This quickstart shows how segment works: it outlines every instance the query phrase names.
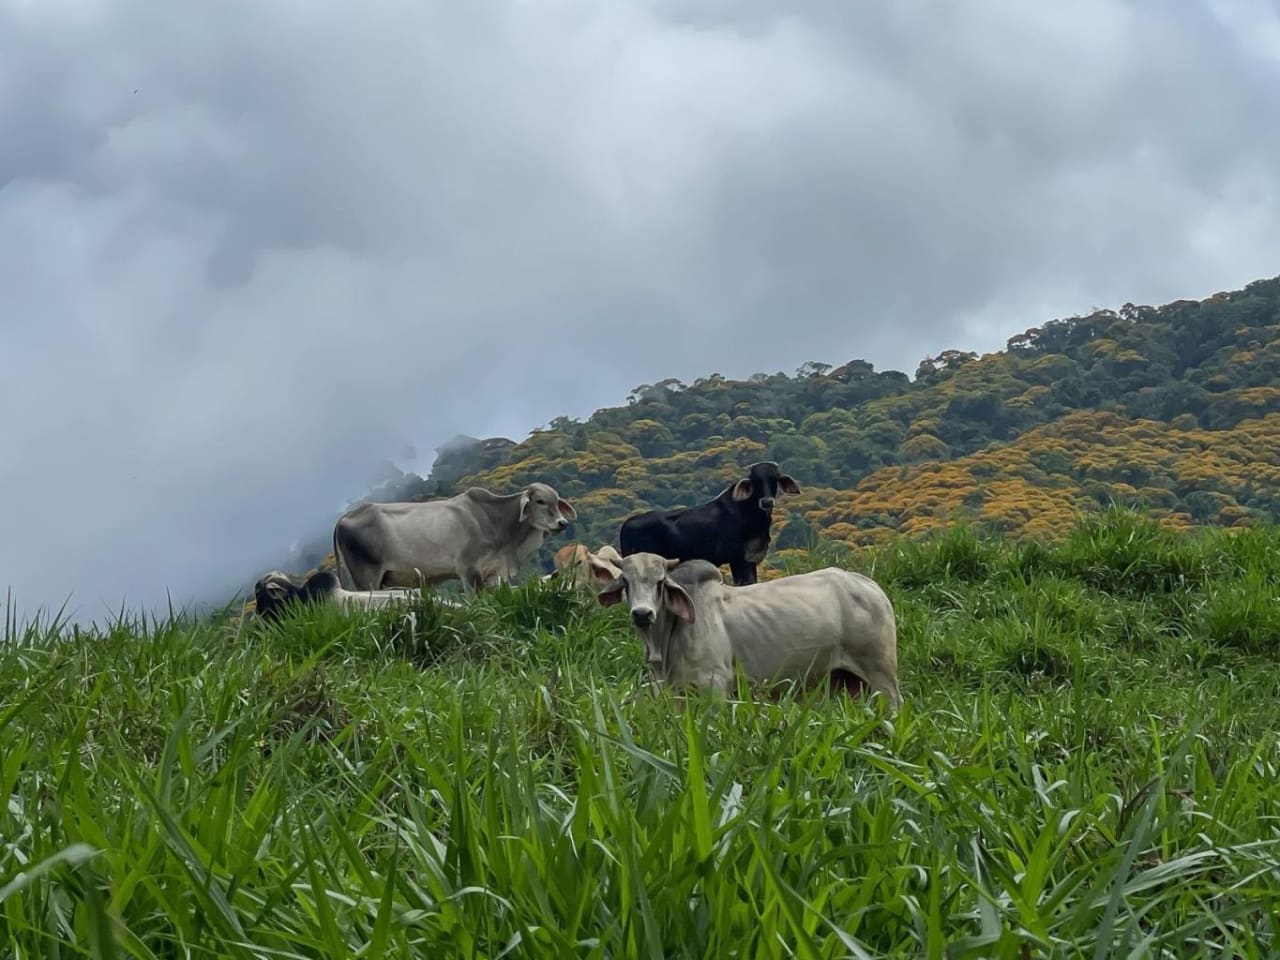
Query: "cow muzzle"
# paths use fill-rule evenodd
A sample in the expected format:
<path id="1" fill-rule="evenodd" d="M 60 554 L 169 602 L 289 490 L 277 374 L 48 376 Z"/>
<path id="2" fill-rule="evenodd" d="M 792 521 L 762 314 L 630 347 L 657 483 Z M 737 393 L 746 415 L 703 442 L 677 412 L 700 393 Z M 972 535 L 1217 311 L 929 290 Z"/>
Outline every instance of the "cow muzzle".
<path id="1" fill-rule="evenodd" d="M 632 609 L 631 614 L 632 624 L 641 629 L 646 629 L 651 626 L 654 620 L 654 612 L 651 608 L 640 607 Z"/>
<path id="2" fill-rule="evenodd" d="M 775 502 L 774 498 L 770 497 L 764 497 L 759 499 L 759 505 L 762 510 L 769 511 L 773 509 Z"/>

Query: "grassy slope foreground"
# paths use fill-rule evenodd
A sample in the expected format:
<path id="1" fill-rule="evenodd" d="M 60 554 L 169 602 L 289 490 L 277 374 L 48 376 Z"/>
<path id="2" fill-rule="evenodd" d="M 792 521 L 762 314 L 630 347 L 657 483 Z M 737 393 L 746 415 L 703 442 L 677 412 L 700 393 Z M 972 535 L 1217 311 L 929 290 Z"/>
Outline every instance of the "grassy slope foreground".
<path id="1" fill-rule="evenodd" d="M 120 626 L 102 633 L 11 637 L 0 653 L 0 955 L 24 957 L 384 957 L 971 957 L 1274 956 L 1280 947 L 1280 765 L 1275 732 L 1280 719 L 1280 532 L 1270 527 L 1178 537 L 1121 514 L 1106 514 L 1054 545 L 981 540 L 958 528 L 934 540 L 873 548 L 855 561 L 885 584 L 898 608 L 904 711 L 890 720 L 878 704 L 821 696 L 806 702 L 636 696 L 642 660 L 620 610 L 536 581 L 484 595 L 463 612 L 421 601 L 415 642 L 405 641 L 393 616 L 306 612 L 279 626 L 172 623 Z"/>

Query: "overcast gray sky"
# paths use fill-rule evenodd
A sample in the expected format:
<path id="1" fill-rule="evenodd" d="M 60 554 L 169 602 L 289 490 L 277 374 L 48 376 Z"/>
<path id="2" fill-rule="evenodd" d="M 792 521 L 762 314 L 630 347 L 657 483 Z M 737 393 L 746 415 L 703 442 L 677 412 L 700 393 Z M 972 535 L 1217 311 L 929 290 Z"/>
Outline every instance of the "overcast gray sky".
<path id="1" fill-rule="evenodd" d="M 922 356 L 950 347 L 993 349 L 1026 327 L 1100 306 L 1203 297 L 1280 271 L 1280 25 L 1276 2 L 859 2 L 847 0 L 540 0 L 387 0 L 351 5 L 222 0 L 196 6 L 152 0 L 0 0 L 0 590 L 9 585 L 22 612 L 67 600 L 82 619 L 127 605 L 186 601 L 233 584 L 247 586 L 295 538 L 331 524 L 337 505 L 363 491 L 373 463 L 411 443 L 424 453 L 456 432 L 520 436 L 555 417 L 622 402 L 632 386 L 666 377 L 740 376 L 860 357 L 911 373 Z"/>

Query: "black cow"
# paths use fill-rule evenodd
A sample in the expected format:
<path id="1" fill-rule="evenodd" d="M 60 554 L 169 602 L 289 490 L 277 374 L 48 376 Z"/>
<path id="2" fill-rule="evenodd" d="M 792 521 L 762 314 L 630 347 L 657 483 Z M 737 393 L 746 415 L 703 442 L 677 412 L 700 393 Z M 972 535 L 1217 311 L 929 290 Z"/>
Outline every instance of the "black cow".
<path id="1" fill-rule="evenodd" d="M 770 531 L 774 502 L 779 493 L 800 494 L 800 488 L 792 477 L 781 473 L 775 461 L 752 463 L 746 477 L 729 486 L 714 499 L 694 507 L 671 510 L 654 510 L 634 515 L 623 522 L 620 532 L 621 556 L 643 552 L 654 553 L 669 559 L 689 560 L 702 559 L 717 565 L 729 564 L 734 585 L 757 583 L 757 566 L 767 554 L 771 538 Z"/>
<path id="2" fill-rule="evenodd" d="M 260 577 L 254 587 L 255 608 L 258 616 L 267 620 L 278 619 L 290 602 L 297 600 L 306 602 L 312 599 L 303 592 L 303 583 L 282 571 L 274 570 Z"/>

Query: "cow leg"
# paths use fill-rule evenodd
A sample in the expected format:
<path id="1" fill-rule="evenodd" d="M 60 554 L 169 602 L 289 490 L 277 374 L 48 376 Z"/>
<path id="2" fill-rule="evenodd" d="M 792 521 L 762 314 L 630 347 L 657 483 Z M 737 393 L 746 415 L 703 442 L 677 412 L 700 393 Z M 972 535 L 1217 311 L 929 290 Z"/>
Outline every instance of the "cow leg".
<path id="1" fill-rule="evenodd" d="M 518 565 L 509 562 L 504 564 L 496 565 L 483 578 L 484 588 L 493 588 L 503 584 L 514 584 L 519 571 Z"/>
<path id="2" fill-rule="evenodd" d="M 896 678 L 892 672 L 879 667 L 866 668 L 865 686 L 872 691 L 882 693 L 888 701 L 891 707 L 895 710 L 901 706 L 902 699 Z"/>
<path id="3" fill-rule="evenodd" d="M 457 576 L 466 592 L 477 593 L 485 587 L 485 578 L 478 568 L 474 566 L 466 565 L 457 568 Z"/>
<path id="4" fill-rule="evenodd" d="M 892 709 L 896 711 L 902 706 L 903 700 L 896 678 L 890 674 L 886 673 L 872 678 L 872 688 L 881 692 L 886 696 Z"/>
<path id="5" fill-rule="evenodd" d="M 736 674 L 730 669 L 712 669 L 700 677 L 697 686 L 710 689 L 726 697 L 731 697 L 736 691 Z"/>
<path id="6" fill-rule="evenodd" d="M 352 583 L 352 589 L 359 591 L 380 589 L 388 573 L 378 564 L 364 562 L 358 557 L 344 557 L 346 571 Z"/>

